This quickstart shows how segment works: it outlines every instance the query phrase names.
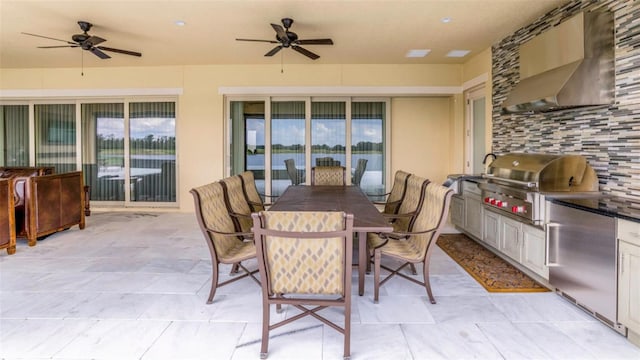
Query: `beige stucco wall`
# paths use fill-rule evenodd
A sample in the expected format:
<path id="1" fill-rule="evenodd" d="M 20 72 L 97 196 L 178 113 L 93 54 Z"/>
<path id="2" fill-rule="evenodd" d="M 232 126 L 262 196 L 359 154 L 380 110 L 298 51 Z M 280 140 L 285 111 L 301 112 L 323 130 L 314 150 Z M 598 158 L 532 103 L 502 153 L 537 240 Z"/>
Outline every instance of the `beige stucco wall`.
<path id="1" fill-rule="evenodd" d="M 224 96 L 219 93 L 219 87 L 292 86 L 325 86 L 329 87 L 350 86 L 450 86 L 459 87 L 463 84 L 461 65 L 285 65 L 283 74 L 279 65 L 226 65 L 131 68 L 86 68 L 82 77 L 80 68 L 50 69 L 0 69 L 0 90 L 33 89 L 132 89 L 181 88 L 183 92 L 178 99 L 177 139 L 178 143 L 179 204 L 182 211 L 193 211 L 193 203 L 189 188 L 222 178 L 224 174 Z M 457 143 L 451 140 L 462 138 L 461 126 L 463 110 L 460 95 L 435 98 L 395 98 L 392 102 L 392 171 L 402 168 L 440 182 L 447 173 L 454 172 L 461 160 Z M 420 162 L 415 161 L 415 154 L 420 157 Z"/>
<path id="2" fill-rule="evenodd" d="M 391 125 L 392 157 L 392 168 L 400 169 L 423 176 L 437 183 L 442 183 L 450 172 L 449 154 L 452 150 L 450 140 L 451 123 L 453 119 L 451 108 L 452 97 L 422 97 L 418 98 L 397 98 L 393 100 L 391 105 L 393 121 Z"/>

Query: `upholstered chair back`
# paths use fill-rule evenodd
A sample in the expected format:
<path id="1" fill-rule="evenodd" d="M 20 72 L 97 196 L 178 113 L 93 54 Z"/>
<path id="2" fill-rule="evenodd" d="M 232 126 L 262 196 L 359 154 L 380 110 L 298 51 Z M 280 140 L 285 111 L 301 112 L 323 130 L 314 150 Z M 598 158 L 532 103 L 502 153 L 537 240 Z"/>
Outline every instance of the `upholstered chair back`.
<path id="1" fill-rule="evenodd" d="M 416 253 L 417 258 L 423 258 L 426 254 L 428 248 L 431 242 L 435 242 L 446 222 L 449 211 L 449 205 L 453 190 L 447 187 L 434 183 L 429 183 L 426 187 L 425 196 L 422 204 L 413 224 L 412 232 L 419 233 L 410 236 L 407 240 Z"/>
<path id="2" fill-rule="evenodd" d="M 424 189 L 430 181 L 417 175 L 411 175 L 407 180 L 406 190 L 404 198 L 402 201 L 398 210 L 398 214 L 407 214 L 414 213 L 419 210 L 419 206 L 421 205 L 424 195 Z M 411 231 L 413 223 L 415 219 L 415 215 L 408 217 L 398 217 L 393 223 L 394 231 Z"/>
<path id="3" fill-rule="evenodd" d="M 265 209 L 262 197 L 260 195 L 256 186 L 255 181 L 254 175 L 252 171 L 245 171 L 238 175 L 241 177 L 244 192 L 247 199 L 251 208 L 252 212 L 264 211 Z"/>
<path id="4" fill-rule="evenodd" d="M 232 216 L 237 232 L 251 232 L 252 221 L 250 215 L 252 211 L 244 192 L 242 178 L 238 175 L 229 177 L 225 178 L 221 181 L 224 191 L 224 198 L 229 212 L 241 216 Z"/>
<path id="5" fill-rule="evenodd" d="M 368 160 L 363 158 L 359 158 L 357 162 L 353 177 L 352 182 L 353 185 L 360 186 L 361 181 L 365 172 Z"/>
<path id="6" fill-rule="evenodd" d="M 346 171 L 345 167 L 339 166 L 317 166 L 312 168 L 312 174 L 311 185 L 326 185 L 345 186 L 345 177 Z"/>
<path id="7" fill-rule="evenodd" d="M 234 223 L 228 212 L 224 199 L 224 191 L 221 182 L 216 182 L 194 188 L 191 191 L 194 197 L 196 209 L 196 216 L 203 233 L 212 252 L 212 256 L 219 258 L 225 258 L 230 254 L 240 241 L 238 237 L 226 236 L 216 233 L 235 233 L 235 228 Z M 215 232 L 207 231 L 207 229 L 215 230 Z"/>
<path id="8" fill-rule="evenodd" d="M 401 170 L 397 170 L 394 176 L 394 180 L 392 188 L 387 198 L 387 203 L 385 204 L 383 212 L 387 214 L 397 214 L 401 203 L 405 196 L 406 190 L 407 180 L 411 174 L 408 173 Z"/>
<path id="9" fill-rule="evenodd" d="M 303 233 L 338 232 L 344 230 L 346 218 L 344 212 L 288 212 L 270 211 L 261 213 L 264 229 L 290 232 L 287 237 L 267 232 L 266 236 L 262 237 L 262 249 L 267 279 L 266 280 L 269 294 L 311 294 L 344 295 L 345 287 L 345 256 L 346 250 L 345 239 L 340 237 L 323 237 L 312 239 L 297 237 Z"/>

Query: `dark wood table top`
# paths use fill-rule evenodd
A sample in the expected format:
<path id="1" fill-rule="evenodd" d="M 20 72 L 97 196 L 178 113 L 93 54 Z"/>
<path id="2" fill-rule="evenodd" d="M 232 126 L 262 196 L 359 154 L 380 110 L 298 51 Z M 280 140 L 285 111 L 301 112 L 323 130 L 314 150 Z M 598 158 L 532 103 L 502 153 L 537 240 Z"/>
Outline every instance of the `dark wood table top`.
<path id="1" fill-rule="evenodd" d="M 289 186 L 284 192 L 268 210 L 273 211 L 343 211 L 354 215 L 354 232 L 388 232 L 393 230 L 386 219 L 382 216 L 380 212 L 367 197 L 358 186 Z"/>

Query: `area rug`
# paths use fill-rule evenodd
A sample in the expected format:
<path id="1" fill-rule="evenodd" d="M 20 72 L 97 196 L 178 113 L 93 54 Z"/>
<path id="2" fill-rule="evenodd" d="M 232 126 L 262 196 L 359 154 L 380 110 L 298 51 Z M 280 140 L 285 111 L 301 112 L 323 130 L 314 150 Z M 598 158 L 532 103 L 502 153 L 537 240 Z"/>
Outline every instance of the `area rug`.
<path id="1" fill-rule="evenodd" d="M 489 292 L 544 292 L 549 290 L 535 281 L 524 273 L 468 237 L 463 234 L 445 234 L 440 236 L 437 242 L 438 246 L 463 268 Z"/>

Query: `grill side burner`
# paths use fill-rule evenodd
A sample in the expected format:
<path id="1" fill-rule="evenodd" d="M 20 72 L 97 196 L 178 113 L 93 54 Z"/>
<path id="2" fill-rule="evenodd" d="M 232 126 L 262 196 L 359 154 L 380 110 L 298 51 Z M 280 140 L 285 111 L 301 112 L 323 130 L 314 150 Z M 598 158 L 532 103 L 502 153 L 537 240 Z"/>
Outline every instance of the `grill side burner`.
<path id="1" fill-rule="evenodd" d="M 529 223 L 540 225 L 544 220 L 544 196 L 564 196 L 598 192 L 598 183 L 596 174 L 584 157 L 577 155 L 558 155 L 523 153 L 509 153 L 499 157 L 491 163 L 485 176 L 488 181 L 479 184 L 485 206 L 498 210 L 502 213 Z"/>

